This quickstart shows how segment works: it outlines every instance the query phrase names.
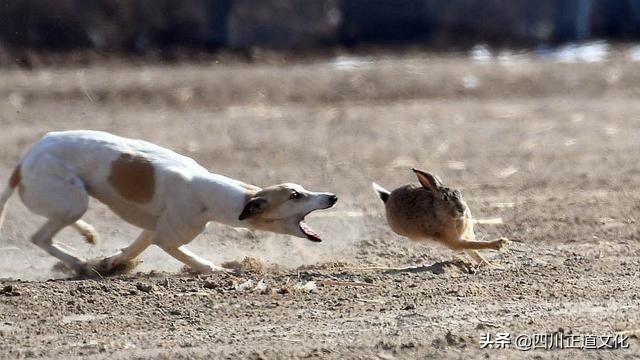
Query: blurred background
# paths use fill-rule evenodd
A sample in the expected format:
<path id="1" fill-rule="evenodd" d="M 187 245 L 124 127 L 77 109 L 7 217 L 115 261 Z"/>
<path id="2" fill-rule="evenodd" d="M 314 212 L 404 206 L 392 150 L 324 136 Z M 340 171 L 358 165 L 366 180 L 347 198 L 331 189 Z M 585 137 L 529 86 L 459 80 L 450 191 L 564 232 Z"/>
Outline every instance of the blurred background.
<path id="1" fill-rule="evenodd" d="M 0 65 L 28 67 L 55 60 L 42 53 L 75 54 L 59 61 L 87 61 L 95 57 L 122 55 L 133 56 L 154 56 L 169 60 L 178 57 L 196 57 L 228 50 L 251 60 L 258 49 L 272 49 L 300 54 L 366 48 L 415 48 L 445 50 L 459 50 L 482 44 L 494 47 L 530 48 L 542 51 L 548 46 L 594 39 L 605 39 L 616 42 L 637 40 L 640 36 L 640 0 L 457 0 L 453 1 L 443 0 L 278 0 L 272 1 L 238 0 L 1 0 L 0 5 Z"/>

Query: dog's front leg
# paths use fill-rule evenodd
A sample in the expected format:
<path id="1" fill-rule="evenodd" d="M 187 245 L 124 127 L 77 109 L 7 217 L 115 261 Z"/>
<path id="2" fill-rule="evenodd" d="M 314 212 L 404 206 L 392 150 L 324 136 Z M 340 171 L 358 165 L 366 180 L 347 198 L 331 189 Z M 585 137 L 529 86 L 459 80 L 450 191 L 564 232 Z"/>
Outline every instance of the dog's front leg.
<path id="1" fill-rule="evenodd" d="M 185 246 L 175 247 L 165 246 L 163 247 L 161 246 L 162 249 L 176 259 L 180 261 L 188 266 L 195 271 L 199 273 L 210 273 L 216 271 L 223 271 L 228 272 L 229 270 L 215 265 L 208 261 L 198 256 L 189 250 Z"/>
<path id="2" fill-rule="evenodd" d="M 203 273 L 210 273 L 216 271 L 225 271 L 226 269 L 219 267 L 195 254 L 184 246 L 189 243 L 203 231 L 206 224 L 206 220 L 195 215 L 191 217 L 188 216 L 189 212 L 184 210 L 181 212 L 171 209 L 163 214 L 160 219 L 156 230 L 151 238 L 151 243 L 158 246 L 171 256 L 188 266 L 196 272 Z"/>
<path id="3" fill-rule="evenodd" d="M 210 273 L 216 271 L 221 271 L 225 269 L 219 267 L 195 254 L 186 248 L 184 244 L 191 242 L 200 232 L 198 231 L 197 233 L 182 237 L 173 237 L 168 239 L 162 238 L 163 233 L 159 232 L 155 233 L 151 240 L 155 244 L 162 248 L 167 253 L 176 259 L 188 266 L 196 272 L 201 273 Z"/>

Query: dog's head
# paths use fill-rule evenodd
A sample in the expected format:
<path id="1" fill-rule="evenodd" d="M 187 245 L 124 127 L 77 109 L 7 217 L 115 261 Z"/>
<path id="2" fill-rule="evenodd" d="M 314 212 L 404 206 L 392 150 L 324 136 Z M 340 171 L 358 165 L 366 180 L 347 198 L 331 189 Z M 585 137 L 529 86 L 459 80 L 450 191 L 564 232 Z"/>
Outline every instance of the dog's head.
<path id="1" fill-rule="evenodd" d="M 326 209 L 331 207 L 339 200 L 335 194 L 323 192 L 311 192 L 296 184 L 286 183 L 265 188 L 259 191 L 248 200 L 239 216 L 239 220 L 245 220 L 254 228 L 305 238 L 314 242 L 322 241 L 319 234 L 312 230 L 304 221 L 305 216 L 315 210 Z"/>

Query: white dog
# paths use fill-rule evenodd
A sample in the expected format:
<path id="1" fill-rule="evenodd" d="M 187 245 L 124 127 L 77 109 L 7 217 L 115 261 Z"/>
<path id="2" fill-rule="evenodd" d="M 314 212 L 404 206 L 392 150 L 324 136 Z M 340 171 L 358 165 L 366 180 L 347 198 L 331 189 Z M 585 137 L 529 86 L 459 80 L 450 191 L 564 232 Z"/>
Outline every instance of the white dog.
<path id="1" fill-rule="evenodd" d="M 211 220 L 232 226 L 265 230 L 304 238 L 319 243 L 320 237 L 305 224 L 304 217 L 314 210 L 331 208 L 338 200 L 335 194 L 306 191 L 301 185 L 286 183 L 262 189 L 224 176 L 211 173 L 192 159 L 147 142 L 120 137 L 104 132 L 82 131 L 50 132 L 30 150 L 15 169 L 9 181 L 9 185 L 0 198 L 0 227 L 7 201 L 17 187 L 24 204 L 32 211 L 47 218 L 47 222 L 32 236 L 31 241 L 80 274 L 87 273 L 92 266 L 55 244 L 52 239 L 63 227 L 72 226 L 91 243 L 95 243 L 97 235 L 93 227 L 80 219 L 87 210 L 89 196 L 98 199 L 126 221 L 145 230 L 133 243 L 101 261 L 96 267 L 104 272 L 128 264 L 151 244 L 155 244 L 172 256 L 198 272 L 209 272 L 222 269 L 192 253 L 183 246 L 193 240 Z"/>

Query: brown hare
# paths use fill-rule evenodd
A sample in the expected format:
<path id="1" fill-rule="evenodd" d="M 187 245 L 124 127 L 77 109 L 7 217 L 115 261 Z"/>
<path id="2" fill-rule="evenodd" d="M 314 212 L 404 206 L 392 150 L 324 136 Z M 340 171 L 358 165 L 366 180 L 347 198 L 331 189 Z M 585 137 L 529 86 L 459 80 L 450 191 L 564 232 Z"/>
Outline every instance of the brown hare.
<path id="1" fill-rule="evenodd" d="M 500 250 L 509 242 L 504 238 L 488 242 L 476 240 L 473 229 L 473 219 L 469 209 L 462 197 L 460 191 L 444 186 L 438 177 L 424 171 L 413 169 L 419 181 L 422 186 L 410 184 L 402 186 L 390 192 L 374 182 L 373 187 L 380 198 L 385 204 L 387 221 L 394 232 L 415 241 L 422 241 L 426 239 L 432 239 L 441 243 L 453 250 L 463 250 L 475 261 L 479 264 L 491 264 L 476 251 L 482 249 Z"/>

